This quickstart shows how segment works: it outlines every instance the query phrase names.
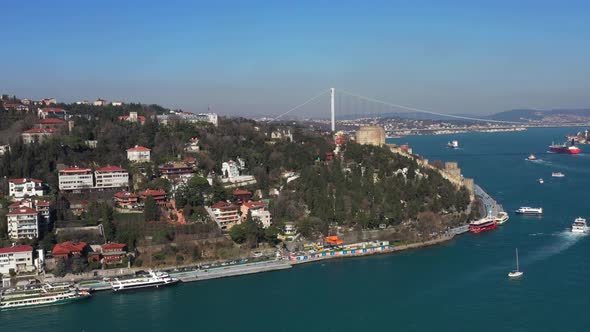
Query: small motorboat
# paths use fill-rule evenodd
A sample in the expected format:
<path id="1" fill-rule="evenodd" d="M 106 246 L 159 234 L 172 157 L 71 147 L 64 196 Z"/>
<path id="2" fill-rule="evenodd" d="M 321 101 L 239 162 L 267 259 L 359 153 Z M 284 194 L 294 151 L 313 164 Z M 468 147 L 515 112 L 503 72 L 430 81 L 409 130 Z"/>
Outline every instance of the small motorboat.
<path id="1" fill-rule="evenodd" d="M 562 178 L 560 177 L 565 177 L 565 174 L 561 172 L 553 172 L 552 175 L 552 177 L 557 177 Z"/>
<path id="2" fill-rule="evenodd" d="M 530 154 L 527 158 L 527 160 L 532 161 L 537 160 L 537 158 L 534 154 Z"/>
<path id="3" fill-rule="evenodd" d="M 544 182 L 545 181 L 541 178 L 540 178 L 536 181 L 540 184 L 543 184 Z"/>

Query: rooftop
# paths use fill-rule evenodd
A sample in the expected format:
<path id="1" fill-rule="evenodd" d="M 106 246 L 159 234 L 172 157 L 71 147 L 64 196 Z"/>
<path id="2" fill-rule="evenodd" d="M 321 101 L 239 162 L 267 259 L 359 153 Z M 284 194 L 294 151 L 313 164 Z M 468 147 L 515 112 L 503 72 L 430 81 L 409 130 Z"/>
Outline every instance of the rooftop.
<path id="1" fill-rule="evenodd" d="M 37 214 L 37 211 L 28 207 L 24 206 L 22 206 L 8 213 L 8 215 L 24 215 Z"/>
<path id="2" fill-rule="evenodd" d="M 79 242 L 68 241 L 60 243 L 59 243 L 55 245 L 52 251 L 53 254 L 69 254 L 73 252 L 79 252 L 83 251 L 87 244 L 86 242 Z"/>
<path id="3" fill-rule="evenodd" d="M 33 250 L 32 246 L 28 245 L 16 245 L 16 246 L 1 248 L 0 249 L 0 254 L 8 253 L 23 252 L 32 252 Z"/>
<path id="4" fill-rule="evenodd" d="M 127 149 L 127 151 L 151 151 L 151 149 L 141 146 L 136 145 L 135 147 Z"/>
<path id="5" fill-rule="evenodd" d="M 125 171 L 125 169 L 115 166 L 109 165 L 108 166 L 101 168 L 100 168 L 95 171 L 100 172 L 110 172 L 121 171 Z"/>
<path id="6" fill-rule="evenodd" d="M 36 179 L 32 178 L 16 178 L 14 179 L 9 179 L 9 183 L 19 184 L 23 184 L 27 182 L 43 183 L 43 181 L 41 180 Z"/>

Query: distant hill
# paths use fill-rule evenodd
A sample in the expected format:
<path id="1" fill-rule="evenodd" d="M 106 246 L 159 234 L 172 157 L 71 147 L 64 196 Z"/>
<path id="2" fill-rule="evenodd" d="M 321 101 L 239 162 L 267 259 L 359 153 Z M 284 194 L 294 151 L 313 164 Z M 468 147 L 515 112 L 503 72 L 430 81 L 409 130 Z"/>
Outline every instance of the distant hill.
<path id="1" fill-rule="evenodd" d="M 579 120 L 582 118 L 586 118 L 590 121 L 590 109 L 566 109 L 544 110 L 520 109 L 516 109 L 497 113 L 487 117 L 493 120 L 510 121 L 518 122 L 539 121 L 551 118 L 555 118 L 557 117 L 565 119 L 570 119 L 573 121 Z"/>

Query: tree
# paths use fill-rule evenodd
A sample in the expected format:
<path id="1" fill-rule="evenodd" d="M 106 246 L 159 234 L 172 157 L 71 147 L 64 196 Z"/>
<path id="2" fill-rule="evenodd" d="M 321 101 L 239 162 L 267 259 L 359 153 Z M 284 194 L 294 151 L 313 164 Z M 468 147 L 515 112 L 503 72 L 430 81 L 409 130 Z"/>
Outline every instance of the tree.
<path id="1" fill-rule="evenodd" d="M 113 240 L 115 236 L 115 228 L 113 222 L 113 211 L 111 207 L 107 204 L 103 203 L 100 208 L 101 212 L 101 217 L 104 233 L 105 238 L 108 240 Z"/>
<path id="2" fill-rule="evenodd" d="M 55 276 L 60 277 L 62 277 L 66 275 L 67 271 L 67 264 L 66 259 L 60 258 L 58 258 L 56 264 L 56 266 L 52 272 Z"/>
<path id="3" fill-rule="evenodd" d="M 151 195 L 146 198 L 144 205 L 144 215 L 145 221 L 159 221 L 160 215 L 160 211 L 158 206 L 153 197 Z"/>

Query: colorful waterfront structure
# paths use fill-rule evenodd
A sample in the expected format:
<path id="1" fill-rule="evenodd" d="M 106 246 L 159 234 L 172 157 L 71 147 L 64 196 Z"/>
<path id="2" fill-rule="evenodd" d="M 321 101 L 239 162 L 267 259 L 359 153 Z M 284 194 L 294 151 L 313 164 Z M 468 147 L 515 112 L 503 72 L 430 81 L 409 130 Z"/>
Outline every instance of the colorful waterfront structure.
<path id="1" fill-rule="evenodd" d="M 319 249 L 310 250 L 305 252 L 296 252 L 288 255 L 288 259 L 293 262 L 306 262 L 324 259 L 335 258 L 340 257 L 361 256 L 382 253 L 394 251 L 394 246 L 387 241 L 372 241 L 340 246 L 341 247 L 327 248 L 319 247 Z"/>

